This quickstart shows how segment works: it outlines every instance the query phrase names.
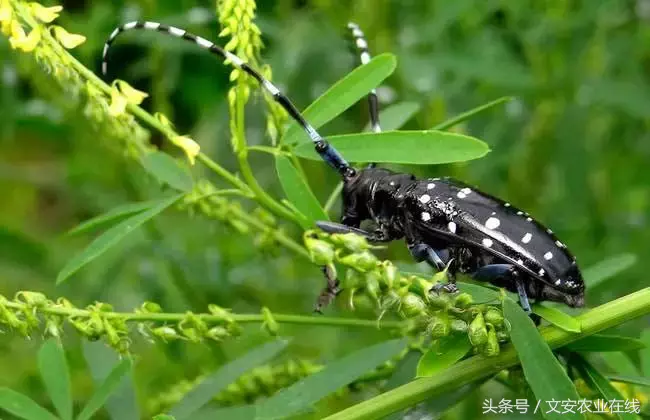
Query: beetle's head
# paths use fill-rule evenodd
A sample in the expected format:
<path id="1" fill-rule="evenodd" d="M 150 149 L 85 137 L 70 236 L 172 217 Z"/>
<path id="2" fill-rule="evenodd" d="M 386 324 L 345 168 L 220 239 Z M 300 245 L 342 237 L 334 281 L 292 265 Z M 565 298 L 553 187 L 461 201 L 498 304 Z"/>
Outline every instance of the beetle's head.
<path id="1" fill-rule="evenodd" d="M 341 223 L 349 226 L 358 227 L 362 221 L 370 218 L 371 216 L 367 205 L 372 194 L 372 188 L 377 178 L 372 174 L 379 170 L 374 168 L 361 170 L 348 177 L 344 177 L 344 181 L 342 195 L 342 216 Z"/>
<path id="2" fill-rule="evenodd" d="M 576 263 L 574 262 L 569 269 L 565 272 L 563 276 L 562 288 L 553 287 L 547 284 L 544 284 L 539 293 L 539 297 L 543 300 L 553 301 L 563 303 L 571 307 L 583 307 L 585 302 L 585 286 L 579 269 Z"/>

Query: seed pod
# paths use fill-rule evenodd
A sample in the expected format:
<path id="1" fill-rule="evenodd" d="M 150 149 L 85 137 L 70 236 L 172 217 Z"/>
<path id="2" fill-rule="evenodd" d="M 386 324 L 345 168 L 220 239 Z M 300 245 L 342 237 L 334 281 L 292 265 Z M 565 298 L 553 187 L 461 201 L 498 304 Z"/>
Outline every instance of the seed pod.
<path id="1" fill-rule="evenodd" d="M 179 339 L 183 339 L 174 328 L 167 326 L 161 326 L 163 327 L 158 327 L 151 330 L 151 333 L 155 336 L 160 338 L 164 341 L 170 341 Z"/>
<path id="2" fill-rule="evenodd" d="M 416 276 L 409 276 L 406 282 L 411 288 L 414 291 L 421 296 L 424 297 L 428 303 L 431 298 L 431 294 L 430 292 L 433 286 L 433 283 L 420 277 Z"/>
<path id="3" fill-rule="evenodd" d="M 382 279 L 389 289 L 393 288 L 396 282 L 398 275 L 398 271 L 396 266 L 392 262 L 388 261 L 381 262 L 381 275 Z"/>
<path id="4" fill-rule="evenodd" d="M 141 312 L 148 313 L 159 313 L 163 312 L 162 308 L 158 303 L 146 301 L 142 304 L 140 308 Z"/>
<path id="5" fill-rule="evenodd" d="M 318 239 L 311 238 L 306 236 L 304 240 L 306 248 L 309 252 L 311 260 L 318 265 L 326 265 L 331 263 L 334 259 L 334 250 L 333 246 L 329 243 Z"/>
<path id="6" fill-rule="evenodd" d="M 47 298 L 44 294 L 36 292 L 24 291 L 20 291 L 16 293 L 16 300 L 20 301 L 29 305 L 35 306 L 39 306 L 47 302 Z"/>
<path id="7" fill-rule="evenodd" d="M 373 254 L 368 251 L 363 251 L 361 252 L 355 253 L 339 258 L 339 261 L 343 264 L 354 268 L 360 271 L 365 272 L 373 269 L 377 266 L 378 260 Z"/>
<path id="8" fill-rule="evenodd" d="M 219 342 L 224 340 L 222 339 L 228 338 L 230 335 L 227 329 L 221 326 L 217 326 L 212 328 L 211 328 L 207 331 L 206 336 L 207 337 L 213 340 Z"/>
<path id="9" fill-rule="evenodd" d="M 357 271 L 353 269 L 348 268 L 345 273 L 345 277 L 341 286 L 344 289 L 349 289 L 361 287 L 364 281 L 362 274 Z"/>
<path id="10" fill-rule="evenodd" d="M 274 318 L 272 313 L 267 307 L 263 307 L 261 311 L 264 321 L 262 326 L 269 334 L 276 337 L 279 331 L 279 326 L 277 322 Z"/>
<path id="11" fill-rule="evenodd" d="M 488 331 L 487 341 L 483 351 L 483 355 L 490 357 L 496 356 L 500 353 L 500 349 L 498 341 L 495 330 L 492 326 Z"/>
<path id="12" fill-rule="evenodd" d="M 439 313 L 432 316 L 427 326 L 427 330 L 431 336 L 432 339 L 437 339 L 448 335 L 450 330 L 450 323 L 448 318 L 445 313 Z"/>
<path id="13" fill-rule="evenodd" d="M 379 303 L 379 297 L 381 290 L 380 291 L 379 277 L 378 273 L 374 272 L 366 273 L 365 285 L 365 289 L 367 293 L 375 302 Z"/>
<path id="14" fill-rule="evenodd" d="M 454 318 L 451 322 L 451 330 L 457 332 L 462 333 L 466 333 L 468 330 L 468 325 L 464 320 Z"/>
<path id="15" fill-rule="evenodd" d="M 504 319 L 503 315 L 501 311 L 494 307 L 489 307 L 485 313 L 484 317 L 486 322 L 491 324 L 497 327 L 502 327 L 504 324 Z"/>
<path id="16" fill-rule="evenodd" d="M 423 299 L 413 293 L 409 293 L 401 299 L 401 311 L 405 317 L 414 317 L 423 314 L 426 310 L 426 304 Z"/>
<path id="17" fill-rule="evenodd" d="M 445 310 L 449 307 L 450 303 L 450 298 L 448 294 L 444 293 L 438 294 L 432 293 L 428 293 L 429 298 L 428 299 L 429 305 L 433 308 L 441 309 L 445 309 Z"/>
<path id="18" fill-rule="evenodd" d="M 454 299 L 454 306 L 460 309 L 466 309 L 472 305 L 473 303 L 473 299 L 471 295 L 467 293 L 459 293 Z"/>
<path id="19" fill-rule="evenodd" d="M 342 246 L 349 250 L 353 252 L 359 252 L 367 250 L 370 247 L 366 239 L 361 236 L 354 233 L 347 233 L 343 234 L 333 234 L 329 237 L 334 244 Z"/>
<path id="20" fill-rule="evenodd" d="M 235 322 L 233 317 L 230 311 L 215 304 L 209 304 L 208 307 L 208 311 L 213 315 L 219 317 L 220 320 L 223 321 L 230 323 Z"/>
<path id="21" fill-rule="evenodd" d="M 470 341 L 474 347 L 478 347 L 483 345 L 487 342 L 488 334 L 482 313 L 478 312 L 473 321 L 469 324 L 468 334 Z"/>

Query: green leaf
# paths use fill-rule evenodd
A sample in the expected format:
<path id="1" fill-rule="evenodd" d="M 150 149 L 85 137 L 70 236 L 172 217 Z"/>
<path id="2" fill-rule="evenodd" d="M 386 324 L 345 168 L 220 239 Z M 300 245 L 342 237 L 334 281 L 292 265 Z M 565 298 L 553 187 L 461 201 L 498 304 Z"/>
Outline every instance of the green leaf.
<path id="1" fill-rule="evenodd" d="M 382 54 L 375 57 L 368 63 L 358 67 L 337 82 L 302 112 L 306 120 L 316 129 L 329 122 L 369 93 L 372 89 L 377 87 L 382 81 L 392 74 L 396 66 L 396 57 L 391 54 Z M 292 122 L 285 133 L 285 144 L 290 144 L 310 141 L 309 137 L 296 122 Z"/>
<path id="2" fill-rule="evenodd" d="M 650 330 L 645 330 L 641 335 L 640 339 L 645 344 L 645 349 L 640 352 L 641 372 L 644 376 L 650 378 Z"/>
<path id="3" fill-rule="evenodd" d="M 144 202 L 129 203 L 116 207 L 105 213 L 83 222 L 67 232 L 67 235 L 73 235 L 96 229 L 103 226 L 131 215 L 139 213 L 152 207 L 159 203 L 158 199 Z"/>
<path id="4" fill-rule="evenodd" d="M 264 344 L 247 353 L 241 357 L 223 366 L 213 374 L 205 379 L 193 389 L 168 412 L 179 420 L 191 418 L 193 414 L 212 399 L 212 397 L 232 383 L 245 373 L 260 365 L 265 364 L 279 353 L 287 346 L 288 342 L 283 340 L 278 340 Z"/>
<path id="5" fill-rule="evenodd" d="M 608 258 L 588 268 L 583 271 L 583 277 L 588 290 L 593 288 L 599 285 L 605 281 L 611 278 L 635 264 L 637 260 L 637 256 L 633 254 L 625 253 Z"/>
<path id="6" fill-rule="evenodd" d="M 155 416 L 154 416 L 152 420 L 174 420 L 176 419 L 172 416 L 165 414 L 159 414 Z"/>
<path id="7" fill-rule="evenodd" d="M 132 365 L 131 360 L 127 358 L 124 358 L 117 364 L 115 366 L 101 384 L 96 390 L 79 415 L 78 415 L 76 420 L 88 420 L 101 408 L 117 388 L 120 384 L 124 376 L 129 373 Z"/>
<path id="8" fill-rule="evenodd" d="M 438 340 L 438 343 L 430 348 L 420 359 L 417 369 L 417 377 L 425 377 L 432 376 L 442 370 L 452 365 L 464 357 L 470 349 L 471 345 L 466 334 L 452 334 Z"/>
<path id="9" fill-rule="evenodd" d="M 288 158 L 283 156 L 275 156 L 277 173 L 286 196 L 296 209 L 307 218 L 307 221 L 302 222 L 303 228 L 307 229 L 314 228 L 316 220 L 330 220 L 307 183 Z"/>
<path id="10" fill-rule="evenodd" d="M 348 384 L 392 357 L 407 345 L 407 339 L 395 339 L 364 348 L 327 365 L 324 369 L 305 378 L 288 388 L 281 391 L 269 399 L 257 404 L 257 414 L 256 419 L 276 419 L 283 418 L 299 412 L 311 406 L 323 398 Z"/>
<path id="11" fill-rule="evenodd" d="M 161 182 L 168 185 L 177 190 L 187 192 L 193 188 L 193 180 L 189 172 L 188 168 L 168 154 L 158 151 L 154 151 L 144 155 L 142 159 L 142 164 L 145 170 Z"/>
<path id="12" fill-rule="evenodd" d="M 491 288 L 472 283 L 459 281 L 457 283 L 458 288 L 461 292 L 468 293 L 472 296 L 473 300 L 477 303 L 485 303 L 497 300 L 501 296 L 499 291 Z"/>
<path id="13" fill-rule="evenodd" d="M 482 157 L 490 151 L 486 143 L 472 137 L 464 135 L 439 131 L 389 131 L 378 133 L 364 133 L 332 136 L 327 139 L 349 162 L 376 162 L 381 163 L 424 164 L 429 165 L 465 161 Z M 297 146 L 293 152 L 298 156 L 314 160 L 322 160 L 315 151 L 312 143 L 304 143 Z"/>
<path id="14" fill-rule="evenodd" d="M 58 418 L 40 406 L 30 398 L 22 394 L 7 388 L 0 388 L 0 409 L 12 414 L 19 418 L 29 420 L 58 420 Z"/>
<path id="15" fill-rule="evenodd" d="M 540 316 L 547 321 L 560 328 L 566 331 L 579 333 L 581 330 L 580 322 L 575 318 L 558 309 L 540 304 L 535 304 L 532 308 L 533 312 Z"/>
<path id="16" fill-rule="evenodd" d="M 606 352 L 629 351 L 633 351 L 643 349 L 645 348 L 645 343 L 639 339 L 623 336 L 599 334 L 595 334 L 573 342 L 567 345 L 567 348 L 573 351 L 580 352 Z"/>
<path id="17" fill-rule="evenodd" d="M 40 374 L 48 394 L 53 404 L 62 420 L 71 420 L 73 416 L 73 402 L 71 394 L 69 372 L 65 354 L 59 342 L 55 338 L 50 338 L 41 345 L 38 354 L 38 362 Z"/>
<path id="18" fill-rule="evenodd" d="M 580 398 L 572 382 L 561 365 L 539 333 L 533 322 L 520 306 L 507 296 L 503 301 L 503 309 L 505 317 L 510 323 L 510 337 L 520 359 L 526 379 L 537 399 L 541 401 L 560 400 L 576 400 Z M 557 413 L 544 411 L 544 417 L 548 419 L 581 419 L 585 418 L 579 413 Z"/>
<path id="19" fill-rule="evenodd" d="M 571 359 L 572 363 L 580 370 L 583 378 L 590 384 L 592 388 L 596 389 L 607 402 L 615 399 L 621 401 L 626 401 L 616 388 L 614 388 L 607 378 L 606 378 L 590 363 L 583 357 L 577 354 L 572 354 Z M 615 415 L 622 420 L 636 420 L 637 416 L 632 413 L 625 413 L 624 410 L 616 410 Z"/>
<path id="20" fill-rule="evenodd" d="M 146 222 L 160 213 L 181 198 L 182 194 L 171 197 L 161 200 L 154 206 L 148 210 L 131 217 L 125 220 L 108 230 L 91 242 L 81 253 L 70 259 L 58 275 L 55 283 L 59 284 L 68 278 L 78 270 L 92 261 L 109 249 L 115 245 L 126 236 Z"/>
<path id="21" fill-rule="evenodd" d="M 397 130 L 403 126 L 408 121 L 421 109 L 420 104 L 415 102 L 399 102 L 401 103 L 394 104 L 380 111 L 379 115 L 379 119 L 382 131 L 388 131 Z M 364 129 L 364 131 L 368 131 L 372 128 L 369 122 Z"/>
<path id="22" fill-rule="evenodd" d="M 470 110 L 459 115 L 453 118 L 438 124 L 431 129 L 435 130 L 446 130 L 467 120 L 480 113 L 490 109 L 496 106 L 509 101 L 512 100 L 512 97 L 502 97 L 483 105 Z"/>
<path id="23" fill-rule="evenodd" d="M 623 375 L 606 375 L 607 378 L 612 381 L 626 383 L 646 387 L 650 387 L 650 377 L 631 376 Z"/>

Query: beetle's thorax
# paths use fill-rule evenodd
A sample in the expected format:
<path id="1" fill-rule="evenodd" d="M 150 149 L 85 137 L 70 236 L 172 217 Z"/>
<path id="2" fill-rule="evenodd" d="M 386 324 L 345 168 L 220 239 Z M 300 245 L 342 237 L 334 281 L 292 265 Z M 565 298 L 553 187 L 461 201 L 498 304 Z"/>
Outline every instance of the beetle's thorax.
<path id="1" fill-rule="evenodd" d="M 408 174 L 399 174 L 383 168 L 368 168 L 359 171 L 357 175 L 345 182 L 343 192 L 343 223 L 352 226 L 358 226 L 364 220 L 370 219 L 377 223 L 392 221 L 398 224 L 393 228 L 399 228 L 400 222 L 399 217 L 402 204 L 402 199 L 407 189 L 412 186 L 415 176 Z"/>

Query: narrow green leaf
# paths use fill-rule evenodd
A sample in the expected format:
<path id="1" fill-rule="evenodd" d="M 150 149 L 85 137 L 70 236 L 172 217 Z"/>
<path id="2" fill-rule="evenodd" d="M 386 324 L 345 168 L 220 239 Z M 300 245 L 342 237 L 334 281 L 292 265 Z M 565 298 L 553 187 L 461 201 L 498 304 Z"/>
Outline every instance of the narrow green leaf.
<path id="1" fill-rule="evenodd" d="M 376 367 L 383 362 L 389 359 L 405 347 L 408 342 L 404 339 L 396 339 L 364 348 L 340 359 L 326 366 L 323 370 L 309 376 L 257 405 L 257 414 L 256 419 L 277 419 L 284 418 L 307 408 Z"/>
<path id="2" fill-rule="evenodd" d="M 640 352 L 641 372 L 643 376 L 650 378 L 650 330 L 645 330 L 641 335 L 640 339 L 645 344 L 645 349 Z"/>
<path id="3" fill-rule="evenodd" d="M 580 398 L 572 382 L 561 365 L 539 333 L 533 322 L 520 306 L 510 298 L 506 297 L 503 302 L 504 315 L 511 325 L 510 336 L 522 365 L 525 377 L 536 398 L 541 401 L 560 400 L 576 400 Z M 579 413 L 563 413 L 549 412 L 545 410 L 543 414 L 546 419 L 581 419 L 585 418 Z"/>
<path id="4" fill-rule="evenodd" d="M 172 416 L 165 414 L 159 414 L 155 416 L 154 416 L 152 420 L 174 420 L 176 419 Z"/>
<path id="5" fill-rule="evenodd" d="M 609 370 L 615 372 L 619 374 L 630 376 L 635 376 L 641 373 L 640 371 L 630 358 L 627 353 L 621 352 L 599 352 L 599 357 L 603 359 L 605 363 L 609 368 Z"/>
<path id="6" fill-rule="evenodd" d="M 431 129 L 436 130 L 446 130 L 467 120 L 480 113 L 490 109 L 496 106 L 509 101 L 513 99 L 512 97 L 502 97 L 483 105 L 470 110 L 450 119 L 438 124 Z"/>
<path id="7" fill-rule="evenodd" d="M 56 339 L 50 338 L 43 343 L 40 348 L 38 354 L 38 362 L 40 374 L 48 394 L 53 404 L 62 420 L 71 420 L 73 415 L 73 402 L 71 392 L 69 372 L 65 354 L 60 344 Z"/>
<path id="8" fill-rule="evenodd" d="M 387 131 L 379 133 L 364 133 L 332 136 L 327 139 L 349 162 L 375 162 L 430 165 L 464 161 L 480 158 L 489 152 L 489 148 L 487 144 L 475 138 L 464 135 L 439 131 Z M 312 143 L 304 143 L 297 146 L 293 151 L 297 156 L 314 160 L 321 160 L 320 156 L 315 151 Z"/>
<path id="9" fill-rule="evenodd" d="M 7 388 L 0 388 L 0 409 L 12 414 L 19 418 L 27 420 L 58 420 L 58 418 L 40 406 L 30 398 L 22 394 Z"/>
<path id="10" fill-rule="evenodd" d="M 643 349 L 645 348 L 645 342 L 635 338 L 615 335 L 595 334 L 573 342 L 567 345 L 567 348 L 573 351 L 580 352 L 606 352 L 629 351 L 633 351 Z"/>
<path id="11" fill-rule="evenodd" d="M 158 204 L 159 200 L 154 200 L 145 202 L 129 203 L 122 205 L 116 207 L 101 215 L 95 217 L 83 222 L 67 232 L 67 235 L 75 235 L 102 227 L 110 223 L 141 212 L 150 208 Z"/>
<path id="12" fill-rule="evenodd" d="M 84 249 L 81 253 L 70 259 L 58 275 L 56 281 L 57 285 L 65 280 L 81 268 L 91 262 L 113 246 L 130 233 L 152 218 L 154 217 L 181 198 L 182 194 L 161 200 L 153 207 L 148 210 L 131 217 L 114 226 L 92 241 L 90 245 Z"/>
<path id="13" fill-rule="evenodd" d="M 580 371 L 583 377 L 593 388 L 597 390 L 606 401 L 616 400 L 625 401 L 624 397 L 619 392 L 596 368 L 583 357 L 577 354 L 573 354 L 571 357 L 572 362 Z M 632 413 L 627 413 L 622 409 L 612 413 L 622 420 L 636 420 L 637 416 Z"/>
<path id="14" fill-rule="evenodd" d="M 379 118 L 382 131 L 387 131 L 398 130 L 420 110 L 420 104 L 415 102 L 399 102 L 401 103 L 394 104 L 380 111 Z M 364 131 L 369 131 L 371 127 L 369 122 L 364 129 Z"/>
<path id="15" fill-rule="evenodd" d="M 375 57 L 368 63 L 358 67 L 337 82 L 302 112 L 307 121 L 316 129 L 329 122 L 369 93 L 372 89 L 377 87 L 382 81 L 392 74 L 396 66 L 396 57 L 391 54 L 382 54 Z M 296 122 L 292 122 L 286 132 L 284 142 L 290 144 L 309 141 L 309 137 Z"/>
<path id="16" fill-rule="evenodd" d="M 468 293 L 472 296 L 474 302 L 479 303 L 485 303 L 497 300 L 500 296 L 500 292 L 491 288 L 467 282 L 458 281 L 457 284 L 458 287 L 461 292 Z"/>
<path id="17" fill-rule="evenodd" d="M 77 420 L 88 420 L 102 407 L 121 382 L 124 376 L 130 371 L 132 364 L 130 359 L 124 357 L 111 371 L 101 384 L 96 390 L 79 415 L 78 415 Z"/>
<path id="18" fill-rule="evenodd" d="M 566 331 L 579 333 L 581 330 L 580 322 L 575 318 L 558 309 L 540 304 L 535 304 L 532 308 L 533 312 L 540 316 L 547 321 L 560 328 Z"/>
<path id="19" fill-rule="evenodd" d="M 420 359 L 417 369 L 417 377 L 425 377 L 432 376 L 452 365 L 464 357 L 470 349 L 471 345 L 466 334 L 451 334 L 451 335 L 441 338 L 436 345 L 432 346 Z"/>
<path id="20" fill-rule="evenodd" d="M 141 418 L 137 401 L 134 382 L 132 373 L 128 372 L 122 379 L 115 390 L 109 395 L 107 400 L 104 404 L 104 408 L 108 413 L 111 420 L 140 420 Z M 94 342 L 84 341 L 83 348 L 84 357 L 89 368 L 95 385 L 95 389 L 98 389 L 121 361 L 120 356 L 111 348 L 107 346 L 101 341 Z"/>
<path id="21" fill-rule="evenodd" d="M 646 387 L 650 387 L 650 377 L 631 376 L 623 375 L 606 375 L 607 378 L 612 381 L 626 383 Z"/>
<path id="22" fill-rule="evenodd" d="M 266 363 L 282 351 L 287 346 L 288 342 L 283 340 L 277 340 L 258 347 L 239 358 L 223 366 L 213 374 L 205 379 L 193 389 L 180 401 L 171 409 L 169 413 L 179 420 L 191 418 L 193 414 L 212 399 L 212 397 L 235 381 L 246 372 L 258 366 Z"/>
<path id="23" fill-rule="evenodd" d="M 602 283 L 634 265 L 637 260 L 637 255 L 627 253 L 614 256 L 606 259 L 588 268 L 583 271 L 583 277 L 588 290 L 594 288 Z"/>
<path id="24" fill-rule="evenodd" d="M 288 158 L 283 156 L 276 156 L 276 170 L 287 199 L 308 219 L 303 224 L 303 228 L 307 229 L 314 228 L 316 220 L 330 220 L 307 183 Z"/>
<path id="25" fill-rule="evenodd" d="M 163 152 L 154 151 L 144 155 L 142 159 L 142 164 L 145 170 L 161 182 L 168 185 L 177 190 L 187 192 L 193 188 L 193 180 L 187 168 L 171 156 Z"/>
<path id="26" fill-rule="evenodd" d="M 248 405 L 227 407 L 218 408 L 207 406 L 199 410 L 192 415 L 192 420 L 215 420 L 219 419 L 236 420 L 248 420 L 255 419 L 256 407 L 253 403 Z"/>

